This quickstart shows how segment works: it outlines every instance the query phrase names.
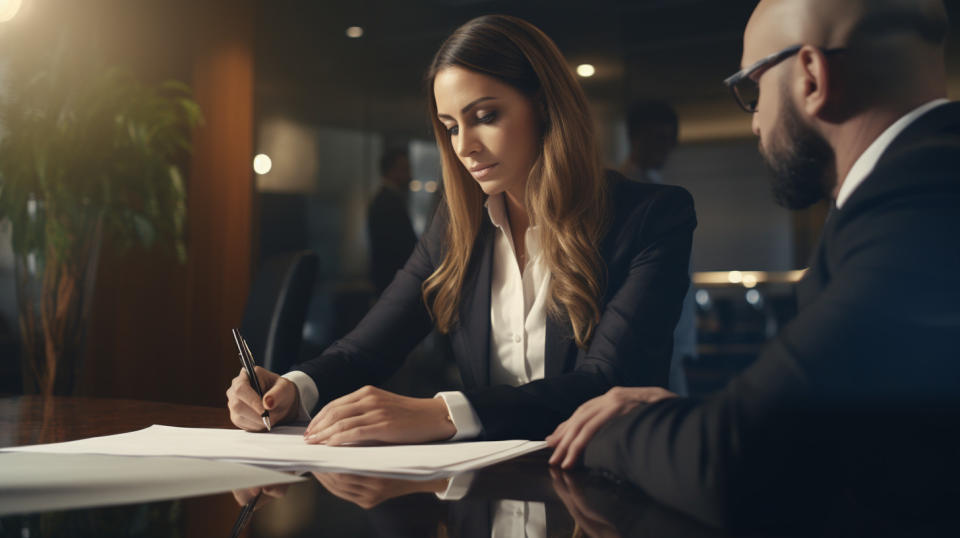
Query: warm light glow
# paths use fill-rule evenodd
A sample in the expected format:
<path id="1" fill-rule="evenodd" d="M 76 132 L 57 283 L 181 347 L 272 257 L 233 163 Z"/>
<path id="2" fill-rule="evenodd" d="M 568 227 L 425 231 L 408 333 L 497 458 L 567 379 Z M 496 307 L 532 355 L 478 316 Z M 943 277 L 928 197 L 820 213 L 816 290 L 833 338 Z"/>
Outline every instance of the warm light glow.
<path id="1" fill-rule="evenodd" d="M 358 26 L 352 26 L 346 29 L 346 34 L 347 36 L 354 39 L 362 37 L 364 35 L 364 31 L 362 27 Z"/>
<path id="2" fill-rule="evenodd" d="M 428 193 L 434 193 L 437 191 L 438 185 L 436 181 L 430 180 L 432 181 L 426 181 L 424 184 L 424 190 Z"/>
<path id="3" fill-rule="evenodd" d="M 718 271 L 696 272 L 692 275 L 693 283 L 699 286 L 722 286 L 732 284 L 738 284 L 745 285 L 751 282 L 755 284 L 765 283 L 780 284 L 790 284 L 798 282 L 804 275 L 807 270 L 783 271 Z"/>
<path id="4" fill-rule="evenodd" d="M 745 273 L 742 278 L 742 285 L 746 288 L 752 288 L 756 287 L 758 280 L 757 275 L 753 273 Z"/>
<path id="5" fill-rule="evenodd" d="M 269 173 L 272 168 L 272 161 L 268 155 L 264 154 L 259 154 L 255 156 L 253 162 L 253 166 L 254 170 L 257 174 L 262 175 Z"/>
<path id="6" fill-rule="evenodd" d="M 10 21 L 17 15 L 22 5 L 22 0 L 0 0 L 0 23 Z"/>
<path id="7" fill-rule="evenodd" d="M 581 64 L 577 66 L 576 71 L 579 76 L 585 78 L 592 77 L 595 73 L 595 69 L 593 65 L 589 64 Z"/>
<path id="8" fill-rule="evenodd" d="M 417 180 L 412 180 L 409 185 L 409 187 L 410 191 L 415 192 L 419 192 L 423 187 L 423 185 L 421 181 Z"/>

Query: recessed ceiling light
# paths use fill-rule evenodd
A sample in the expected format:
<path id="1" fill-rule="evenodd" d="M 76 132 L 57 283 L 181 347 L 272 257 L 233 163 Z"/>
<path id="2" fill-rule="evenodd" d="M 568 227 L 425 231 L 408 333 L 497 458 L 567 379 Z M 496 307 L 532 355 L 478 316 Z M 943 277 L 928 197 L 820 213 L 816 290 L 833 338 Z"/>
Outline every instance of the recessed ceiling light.
<path id="1" fill-rule="evenodd" d="M 354 39 L 362 37 L 364 35 L 364 31 L 362 27 L 358 26 L 352 26 L 346 29 L 346 35 L 350 38 L 354 38 Z"/>
<path id="2" fill-rule="evenodd" d="M 262 175 L 269 173 L 272 168 L 272 161 L 268 155 L 264 154 L 259 154 L 255 156 L 253 162 L 253 166 L 254 170 L 257 174 Z"/>
<path id="3" fill-rule="evenodd" d="M 579 76 L 585 78 L 592 77 L 595 73 L 595 67 L 591 64 L 581 64 L 577 66 L 576 71 Z"/>

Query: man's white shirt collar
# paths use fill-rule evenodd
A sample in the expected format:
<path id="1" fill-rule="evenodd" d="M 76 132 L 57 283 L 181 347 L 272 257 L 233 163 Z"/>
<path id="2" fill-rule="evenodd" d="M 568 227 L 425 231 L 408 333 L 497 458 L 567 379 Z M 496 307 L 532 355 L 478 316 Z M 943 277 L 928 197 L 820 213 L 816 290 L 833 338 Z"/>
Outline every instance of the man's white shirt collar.
<path id="1" fill-rule="evenodd" d="M 917 108 L 902 117 L 885 130 L 861 155 L 847 174 L 836 197 L 836 207 L 840 209 L 853 193 L 871 173 L 883 154 L 896 137 L 901 133 L 912 123 L 924 114 L 937 107 L 949 103 L 948 99 L 936 99 Z"/>

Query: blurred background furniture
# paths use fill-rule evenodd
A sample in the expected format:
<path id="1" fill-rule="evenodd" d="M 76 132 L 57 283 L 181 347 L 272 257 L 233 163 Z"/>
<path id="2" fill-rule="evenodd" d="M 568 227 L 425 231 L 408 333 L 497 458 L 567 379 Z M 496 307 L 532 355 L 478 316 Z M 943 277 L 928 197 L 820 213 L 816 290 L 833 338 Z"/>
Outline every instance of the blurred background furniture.
<path id="1" fill-rule="evenodd" d="M 315 253 L 305 250 L 274 256 L 265 260 L 255 275 L 244 312 L 241 331 L 250 346 L 257 364 L 271 371 L 286 372 L 298 359 L 302 340 L 304 321 L 316 277 L 318 258 Z"/>

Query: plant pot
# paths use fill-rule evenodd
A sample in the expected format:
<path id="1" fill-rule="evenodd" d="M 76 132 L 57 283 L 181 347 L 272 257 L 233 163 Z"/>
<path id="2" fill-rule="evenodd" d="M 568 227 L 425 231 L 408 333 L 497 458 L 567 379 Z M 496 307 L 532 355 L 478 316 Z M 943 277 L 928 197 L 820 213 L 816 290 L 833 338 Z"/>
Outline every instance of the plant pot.
<path id="1" fill-rule="evenodd" d="M 93 294 L 102 233 L 102 220 L 99 215 L 90 215 L 77 219 L 75 215 L 70 221 L 80 224 L 71 228 L 70 247 L 57 254 L 54 250 L 50 238 L 38 243 L 47 245 L 45 249 L 34 249 L 15 254 L 15 277 L 21 336 L 21 367 L 24 394 L 61 395 L 73 395 L 82 365 L 89 318 L 89 309 Z M 46 218 L 41 204 L 32 199 L 28 202 L 29 226 L 35 227 L 31 232 L 44 233 Z"/>

